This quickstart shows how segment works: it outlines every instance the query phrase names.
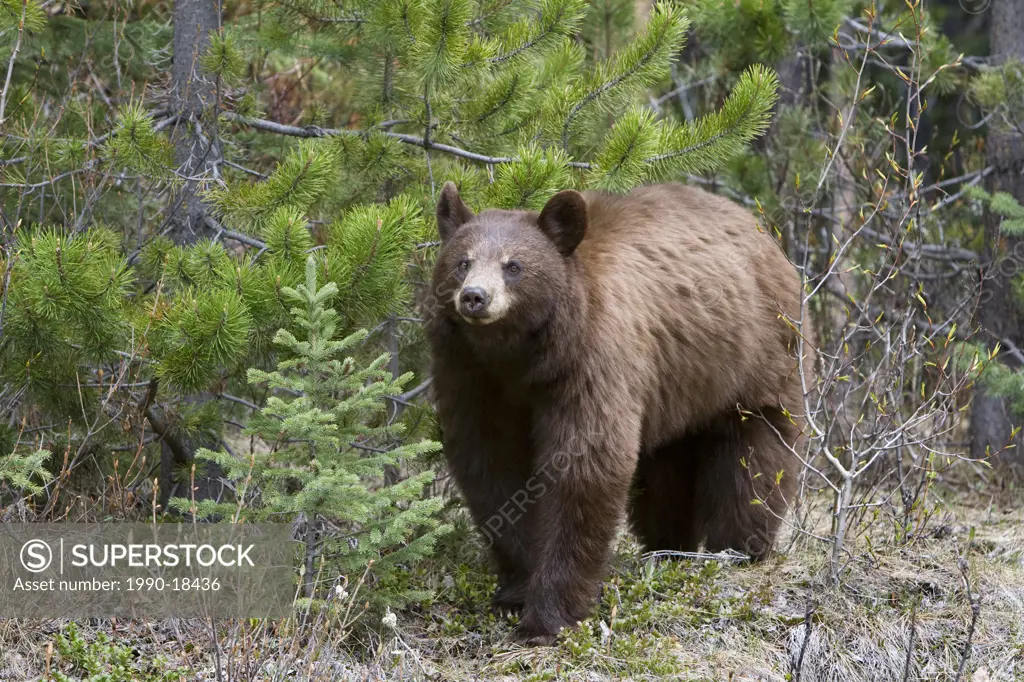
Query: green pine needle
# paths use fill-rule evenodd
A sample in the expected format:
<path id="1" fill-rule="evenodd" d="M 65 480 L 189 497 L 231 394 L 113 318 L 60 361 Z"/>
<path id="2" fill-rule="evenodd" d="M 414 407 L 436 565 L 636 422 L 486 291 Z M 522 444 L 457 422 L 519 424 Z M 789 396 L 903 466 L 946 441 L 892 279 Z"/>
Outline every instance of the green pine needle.
<path id="1" fill-rule="evenodd" d="M 743 150 L 744 146 L 767 129 L 777 96 L 778 81 L 774 72 L 766 66 L 754 65 L 744 73 L 721 109 L 702 118 L 692 124 L 680 125 L 667 122 L 662 128 L 662 147 L 669 150 L 645 159 L 653 168 L 653 177 L 664 178 L 687 173 L 701 173 L 713 171 Z"/>

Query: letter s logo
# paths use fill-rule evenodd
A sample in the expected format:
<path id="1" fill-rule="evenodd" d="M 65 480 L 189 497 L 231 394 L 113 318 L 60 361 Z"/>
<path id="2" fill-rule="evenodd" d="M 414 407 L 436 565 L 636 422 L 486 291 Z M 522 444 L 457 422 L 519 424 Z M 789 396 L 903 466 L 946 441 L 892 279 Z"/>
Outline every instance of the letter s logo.
<path id="1" fill-rule="evenodd" d="M 52 551 L 48 544 L 41 540 L 35 539 L 24 543 L 21 549 L 20 556 L 21 563 L 26 570 L 32 573 L 38 573 L 47 569 L 52 562 Z"/>

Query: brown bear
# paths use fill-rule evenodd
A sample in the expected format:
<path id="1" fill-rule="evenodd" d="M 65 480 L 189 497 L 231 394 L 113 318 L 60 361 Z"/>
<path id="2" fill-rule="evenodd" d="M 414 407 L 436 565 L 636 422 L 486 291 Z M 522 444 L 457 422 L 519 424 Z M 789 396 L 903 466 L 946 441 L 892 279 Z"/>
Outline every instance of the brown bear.
<path id="1" fill-rule="evenodd" d="M 529 642 L 543 642 L 586 616 L 599 590 L 617 527 L 626 516 L 645 548 L 689 551 L 734 548 L 759 559 L 768 552 L 794 488 L 798 461 L 792 449 L 800 436 L 804 389 L 796 361 L 799 335 L 791 321 L 801 318 L 801 278 L 774 239 L 760 230 L 752 213 L 725 199 L 688 186 L 673 184 L 640 187 L 626 196 L 567 190 L 554 195 L 541 211 L 485 210 L 475 216 L 450 182 L 444 185 L 436 209 L 442 247 L 434 269 L 433 290 L 439 304 L 426 325 L 432 351 L 433 391 L 447 462 L 473 517 L 489 542 L 499 579 L 496 606 L 522 610 L 519 634 Z"/>

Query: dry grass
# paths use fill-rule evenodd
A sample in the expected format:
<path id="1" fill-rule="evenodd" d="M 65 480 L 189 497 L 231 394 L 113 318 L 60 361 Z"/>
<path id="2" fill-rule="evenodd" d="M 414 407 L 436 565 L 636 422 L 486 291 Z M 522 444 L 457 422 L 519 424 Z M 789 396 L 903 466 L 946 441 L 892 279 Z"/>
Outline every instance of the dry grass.
<path id="1" fill-rule="evenodd" d="M 599 613 L 555 647 L 522 650 L 510 637 L 515 623 L 489 615 L 485 603 L 494 582 L 479 563 L 445 563 L 418 577 L 437 588 L 438 598 L 415 612 L 402 613 L 394 630 L 376 622 L 344 639 L 326 618 L 305 629 L 292 622 L 218 624 L 215 640 L 209 623 L 186 621 L 79 623 L 86 641 L 104 632 L 131 649 L 133 660 L 144 662 L 163 655 L 162 670 L 183 666 L 188 680 L 385 680 L 649 679 L 841 682 L 924 680 L 1024 680 L 1024 514 L 1011 498 L 1004 507 L 975 498 L 976 505 L 952 505 L 930 526 L 931 532 L 899 548 L 886 543 L 883 523 L 876 523 L 858 540 L 857 554 L 839 588 L 827 587 L 827 548 L 798 542 L 790 553 L 755 566 L 712 565 L 707 562 L 642 561 L 629 537 L 623 536 Z M 51 645 L 66 622 L 0 621 L 0 681 L 47 679 L 46 672 L 68 667 Z M 967 580 L 981 603 L 962 677 L 958 678 L 972 619 Z M 135 672 L 132 680 L 179 679 Z"/>

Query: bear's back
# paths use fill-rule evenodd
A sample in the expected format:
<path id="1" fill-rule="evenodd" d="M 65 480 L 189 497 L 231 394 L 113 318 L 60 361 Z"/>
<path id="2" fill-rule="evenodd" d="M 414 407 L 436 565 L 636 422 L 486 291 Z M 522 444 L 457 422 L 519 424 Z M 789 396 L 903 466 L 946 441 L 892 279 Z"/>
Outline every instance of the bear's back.
<path id="1" fill-rule="evenodd" d="M 780 317 L 799 318 L 801 279 L 775 239 L 760 230 L 753 213 L 724 198 L 681 184 L 643 186 L 624 196 L 585 192 L 590 223 L 577 252 L 587 291 L 591 335 L 612 346 L 602 349 L 627 361 L 646 395 L 648 428 L 654 435 L 671 431 L 673 421 L 693 422 L 739 403 L 755 407 L 777 399 L 779 389 L 793 373 L 794 331 Z M 700 391 L 700 400 L 678 394 L 679 377 Z"/>
<path id="2" fill-rule="evenodd" d="M 776 241 L 760 230 L 756 217 L 748 210 L 725 198 L 693 187 L 672 183 L 639 187 L 627 195 L 615 195 L 598 192 L 585 192 L 590 222 L 587 233 L 581 245 L 583 259 L 601 259 L 608 253 L 627 254 L 631 251 L 650 264 L 714 261 L 723 273 L 756 259 L 785 271 L 787 281 L 796 281 L 795 273 Z"/>

